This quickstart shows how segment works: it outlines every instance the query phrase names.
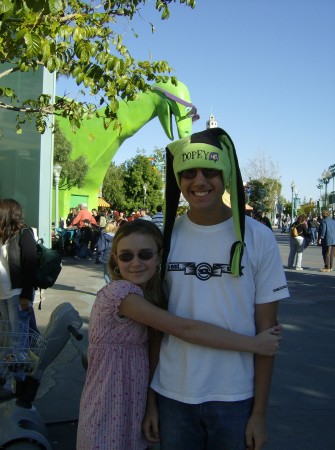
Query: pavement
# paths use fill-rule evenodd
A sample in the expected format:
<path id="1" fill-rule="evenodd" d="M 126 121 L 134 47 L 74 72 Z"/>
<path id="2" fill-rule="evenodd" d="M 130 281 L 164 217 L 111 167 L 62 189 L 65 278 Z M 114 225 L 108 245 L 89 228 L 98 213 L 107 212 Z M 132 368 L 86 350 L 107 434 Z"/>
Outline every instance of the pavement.
<path id="1" fill-rule="evenodd" d="M 317 246 L 310 246 L 304 251 L 302 263 L 304 271 L 286 270 L 291 297 L 280 302 L 279 319 L 284 328 L 281 348 L 276 358 L 269 404 L 268 424 L 269 428 L 269 440 L 264 450 L 335 450 L 335 439 L 333 433 L 335 422 L 335 271 L 330 273 L 319 273 L 322 266 L 321 248 Z M 82 330 L 84 338 L 81 342 L 71 339 L 61 353 L 44 374 L 35 404 L 47 426 L 50 441 L 54 450 L 75 450 L 76 434 L 80 397 L 85 378 L 85 372 L 81 363 L 81 354 L 87 345 L 87 334 L 89 315 L 96 293 L 104 284 L 102 266 L 90 261 L 76 261 L 72 258 L 65 257 L 63 261 L 63 269 L 54 287 L 45 291 L 41 310 L 36 309 L 37 322 L 42 333 L 52 311 L 59 303 L 70 302 L 78 310 L 84 322 Z M 286 265 L 289 249 L 289 236 L 274 230 L 284 265 Z"/>

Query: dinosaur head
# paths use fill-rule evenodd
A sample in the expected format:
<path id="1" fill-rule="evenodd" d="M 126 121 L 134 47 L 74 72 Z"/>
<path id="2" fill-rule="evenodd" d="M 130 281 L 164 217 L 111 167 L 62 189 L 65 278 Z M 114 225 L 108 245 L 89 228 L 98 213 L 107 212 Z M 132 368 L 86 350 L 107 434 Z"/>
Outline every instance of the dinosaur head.
<path id="1" fill-rule="evenodd" d="M 184 83 L 178 81 L 177 85 L 172 84 L 170 79 L 167 83 L 157 83 L 152 86 L 152 91 L 158 96 L 158 100 L 156 107 L 159 120 L 167 136 L 170 140 L 174 140 L 172 125 L 172 114 L 175 118 L 179 138 L 186 137 L 192 133 L 192 123 L 199 118 L 196 107 L 190 102 L 190 95 L 188 89 Z"/>

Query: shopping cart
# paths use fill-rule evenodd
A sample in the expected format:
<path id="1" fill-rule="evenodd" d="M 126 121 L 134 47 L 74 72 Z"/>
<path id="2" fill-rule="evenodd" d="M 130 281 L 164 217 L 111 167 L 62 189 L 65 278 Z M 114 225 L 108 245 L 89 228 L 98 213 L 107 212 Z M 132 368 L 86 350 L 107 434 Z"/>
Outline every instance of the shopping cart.
<path id="1" fill-rule="evenodd" d="M 45 370 L 55 359 L 62 350 L 72 334 L 79 341 L 83 336 L 78 332 L 83 323 L 78 313 L 69 302 L 65 302 L 58 305 L 50 315 L 49 321 L 42 335 L 30 329 L 21 322 L 15 323 L 12 327 L 8 321 L 0 321 L 0 431 L 0 449 L 13 450 L 52 450 L 52 445 L 48 438 L 48 431 L 34 403 L 39 386 Z M 8 384 L 12 386 L 13 390 L 8 390 Z"/>
<path id="2" fill-rule="evenodd" d="M 13 324 L 5 320 L 0 320 L 0 376 L 3 381 L 15 374 L 32 374 L 37 367 L 47 347 L 47 340 L 42 336 L 40 334 L 29 328 L 22 322 L 17 321 Z"/>

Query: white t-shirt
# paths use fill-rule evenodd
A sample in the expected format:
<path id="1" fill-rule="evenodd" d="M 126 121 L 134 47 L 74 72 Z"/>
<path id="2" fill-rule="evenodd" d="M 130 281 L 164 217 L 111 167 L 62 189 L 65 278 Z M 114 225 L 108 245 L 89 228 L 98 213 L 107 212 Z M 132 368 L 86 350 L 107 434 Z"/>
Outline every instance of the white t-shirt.
<path id="1" fill-rule="evenodd" d="M 8 258 L 8 243 L 2 245 L 2 241 L 0 238 L 0 299 L 8 299 L 14 297 L 12 296 L 18 295 L 22 292 L 22 288 L 12 289 L 11 286 L 11 282 L 9 269 Z"/>
<path id="2" fill-rule="evenodd" d="M 236 238 L 232 219 L 213 226 L 202 226 L 192 223 L 185 214 L 176 221 L 171 242 L 171 248 L 168 260 L 167 285 L 169 298 L 169 311 L 179 316 L 206 321 L 245 335 L 255 336 L 255 305 L 276 301 L 289 296 L 286 280 L 277 244 L 272 231 L 253 219 L 246 217 L 245 246 L 242 262 L 243 276 L 235 277 L 229 272 L 230 248 Z M 253 354 L 213 349 L 186 343 L 175 337 L 165 335 L 162 342 L 159 362 L 151 385 L 154 390 L 166 397 L 190 404 L 196 404 L 208 401 L 235 401 L 244 400 L 253 396 L 254 385 L 253 381 L 254 373 Z"/>

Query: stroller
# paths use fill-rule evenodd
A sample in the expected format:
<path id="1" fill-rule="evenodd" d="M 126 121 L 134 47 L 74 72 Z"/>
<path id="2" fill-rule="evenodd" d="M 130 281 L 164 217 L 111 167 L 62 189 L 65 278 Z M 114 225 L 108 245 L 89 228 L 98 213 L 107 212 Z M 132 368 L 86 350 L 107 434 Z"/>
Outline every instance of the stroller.
<path id="1" fill-rule="evenodd" d="M 75 243 L 78 230 L 76 229 L 71 229 L 55 228 L 52 238 L 52 248 L 60 252 L 64 256 L 74 256 L 76 252 L 76 247 Z"/>
<path id="2" fill-rule="evenodd" d="M 46 427 L 33 402 L 36 396 L 41 379 L 45 370 L 63 349 L 71 334 L 78 340 L 82 339 L 82 335 L 78 331 L 82 325 L 82 321 L 78 313 L 70 303 L 62 303 L 55 308 L 51 315 L 45 331 L 42 336 L 20 322 L 16 323 L 14 329 L 8 321 L 0 321 L 0 385 L 3 385 L 0 389 L 0 447 L 9 450 L 52 450 L 49 440 Z M 8 383 L 11 379 L 14 389 L 3 389 Z"/>

